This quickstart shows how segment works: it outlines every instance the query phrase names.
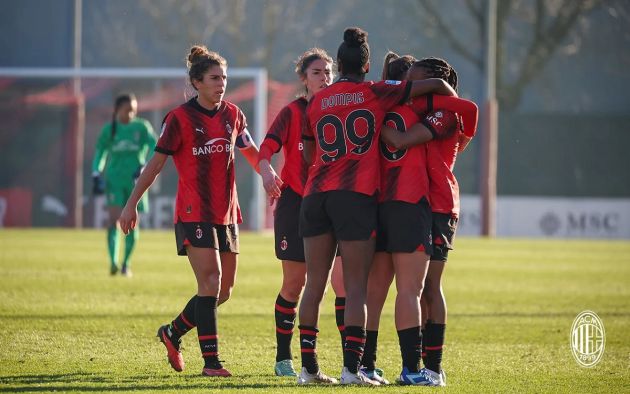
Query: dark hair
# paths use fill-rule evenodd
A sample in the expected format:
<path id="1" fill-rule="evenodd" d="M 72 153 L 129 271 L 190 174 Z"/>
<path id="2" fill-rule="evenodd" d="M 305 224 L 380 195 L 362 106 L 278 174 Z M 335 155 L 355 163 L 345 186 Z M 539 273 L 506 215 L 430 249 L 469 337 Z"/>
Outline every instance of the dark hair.
<path id="1" fill-rule="evenodd" d="M 136 101 L 136 96 L 132 93 L 124 93 L 126 94 L 121 94 L 117 96 L 114 102 L 114 106 L 112 118 L 111 135 L 112 141 L 115 137 L 116 133 L 116 117 L 118 109 L 124 104 L 131 103 L 132 101 Z"/>
<path id="2" fill-rule="evenodd" d="M 216 52 L 208 50 L 206 46 L 199 45 L 192 46 L 188 55 L 186 61 L 190 83 L 194 87 L 193 80 L 199 81 L 203 79 L 203 75 L 211 66 L 220 66 L 227 67 L 227 61 Z"/>
<path id="3" fill-rule="evenodd" d="M 337 56 L 338 62 L 341 66 L 343 74 L 356 74 L 361 75 L 365 74 L 364 66 L 369 62 L 370 52 L 369 46 L 367 40 L 368 33 L 360 28 L 356 27 L 346 28 L 344 32 L 344 41 L 340 45 L 338 49 Z"/>
<path id="4" fill-rule="evenodd" d="M 443 59 L 434 57 L 428 57 L 414 62 L 413 67 L 421 67 L 425 69 L 429 77 L 443 79 L 457 92 L 458 78 L 455 69 L 447 62 Z"/>
<path id="5" fill-rule="evenodd" d="M 306 71 L 312 63 L 316 60 L 322 60 L 328 63 L 334 63 L 333 60 L 327 52 L 323 49 L 315 47 L 310 49 L 306 51 L 300 56 L 296 62 L 295 70 L 296 74 L 302 78 L 306 77 Z"/>
<path id="6" fill-rule="evenodd" d="M 406 72 L 410 69 L 412 65 L 416 60 L 413 56 L 409 55 L 405 55 L 401 56 L 393 52 L 389 51 L 385 56 L 384 61 L 381 80 L 404 80 Z"/>

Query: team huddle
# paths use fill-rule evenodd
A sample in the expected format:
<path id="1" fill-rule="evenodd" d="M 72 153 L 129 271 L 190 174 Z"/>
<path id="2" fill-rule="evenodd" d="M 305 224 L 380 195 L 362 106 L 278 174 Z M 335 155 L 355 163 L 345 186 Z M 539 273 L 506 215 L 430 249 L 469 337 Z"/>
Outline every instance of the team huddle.
<path id="1" fill-rule="evenodd" d="M 457 97 L 457 73 L 446 61 L 438 58 L 419 59 L 389 53 L 385 58 L 381 82 L 363 81 L 370 68 L 370 52 L 366 32 L 356 27 L 346 29 L 335 62 L 323 49 L 312 48 L 300 56 L 294 69 L 304 88 L 303 94 L 280 111 L 258 150 L 248 131 L 244 113 L 235 105 L 223 99 L 227 82 L 226 59 L 202 46 L 193 46 L 188 57 L 188 76 L 197 96 L 166 114 L 153 154 L 130 192 L 118 221 L 125 235 L 136 227 L 138 204 L 171 155 L 179 176 L 174 219 L 178 255 L 187 255 L 197 281 L 197 291 L 175 319 L 159 328 L 157 335 L 166 348 L 170 365 L 178 372 L 186 367 L 180 349 L 181 337 L 196 326 L 206 376 L 232 376 L 219 359 L 217 307 L 229 299 L 236 277 L 239 248 L 238 224 L 242 222 L 235 181 L 234 146 L 260 175 L 271 203 L 276 203 L 274 214 L 275 254 L 282 261 L 283 281 L 275 303 L 277 345 L 275 375 L 296 377 L 298 384 L 348 384 L 377 386 L 389 383 L 376 364 L 379 317 L 392 281 L 396 279 L 395 323 L 399 339 L 402 367 L 397 382 L 406 385 L 444 386 L 447 378 L 441 366 L 446 320 L 446 306 L 440 281 L 454 238 L 459 210 L 459 192 L 453 169 L 457 155 L 476 133 L 477 105 Z M 320 307 L 329 279 L 335 292 L 335 315 L 344 354 L 340 380 L 323 373 L 318 364 L 317 347 Z M 298 320 L 301 369 L 295 370 L 290 344 Z M 271 167 L 271 157 L 283 149 L 285 162 L 280 176 Z M 333 84 L 333 64 L 340 75 Z"/>

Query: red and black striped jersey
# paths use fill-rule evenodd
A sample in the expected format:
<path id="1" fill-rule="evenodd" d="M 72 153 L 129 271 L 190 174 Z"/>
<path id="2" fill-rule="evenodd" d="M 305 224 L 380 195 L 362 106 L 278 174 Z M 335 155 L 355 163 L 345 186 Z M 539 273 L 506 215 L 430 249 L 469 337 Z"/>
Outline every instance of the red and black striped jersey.
<path id="1" fill-rule="evenodd" d="M 459 216 L 460 207 L 458 183 L 453 171 L 458 151 L 460 134 L 462 133 L 471 138 L 475 135 L 478 121 L 478 107 L 474 102 L 459 98 L 437 95 L 428 95 L 414 98 L 409 106 L 420 116 L 439 109 L 454 112 L 462 116 L 463 131 L 459 131 L 449 138 L 442 140 L 433 140 L 427 143 L 427 157 L 429 181 L 429 198 L 431 206 L 433 212 Z"/>
<path id="2" fill-rule="evenodd" d="M 310 168 L 304 195 L 333 190 L 345 190 L 372 195 L 380 188 L 380 172 L 378 143 L 386 112 L 393 107 L 407 101 L 412 83 L 399 81 L 361 82 L 343 78 L 317 93 L 310 102 L 307 108 L 308 127 L 305 131 L 303 139 L 315 140 L 316 146 L 313 164 Z"/>
<path id="3" fill-rule="evenodd" d="M 261 158 L 267 149 L 272 153 L 277 153 L 282 147 L 285 159 L 281 174 L 281 178 L 284 183 L 283 187 L 288 186 L 299 195 L 303 195 L 304 189 L 308 174 L 308 166 L 302 155 L 303 150 L 302 135 L 307 127 L 306 114 L 307 101 L 303 97 L 295 100 L 284 107 L 276 117 L 268 131 L 260 148 Z"/>
<path id="4" fill-rule="evenodd" d="M 427 144 L 420 144 L 407 149 L 397 150 L 380 141 L 381 163 L 381 185 L 379 197 L 379 202 L 392 201 L 402 201 L 410 203 L 418 203 L 422 197 L 429 197 L 429 183 L 427 171 Z M 385 119 L 385 124 L 403 133 L 413 125 L 419 122 L 419 118 L 409 106 L 403 105 L 394 108 L 387 113 Z"/>
<path id="5" fill-rule="evenodd" d="M 210 111 L 200 106 L 195 97 L 186 103 L 170 111 L 163 121 L 161 134 L 154 150 L 172 156 L 179 176 L 174 221 L 189 222 L 205 222 L 223 225 L 241 223 L 242 219 L 236 190 L 234 160 L 234 149 L 236 140 L 246 129 L 246 117 L 236 105 L 223 100 L 216 111 Z"/>
<path id="6" fill-rule="evenodd" d="M 459 188 L 457 180 L 453 173 L 455 162 L 457 157 L 459 142 L 459 134 L 462 132 L 458 130 L 455 134 L 446 139 L 440 140 L 433 140 L 427 143 L 427 157 L 429 181 L 429 199 L 432 211 L 438 213 L 449 214 L 458 217 L 460 208 L 459 195 Z M 457 123 L 456 117 L 448 117 L 450 122 Z M 455 124 L 450 126 L 458 127 Z M 440 115 L 440 110 L 436 114 Z"/>

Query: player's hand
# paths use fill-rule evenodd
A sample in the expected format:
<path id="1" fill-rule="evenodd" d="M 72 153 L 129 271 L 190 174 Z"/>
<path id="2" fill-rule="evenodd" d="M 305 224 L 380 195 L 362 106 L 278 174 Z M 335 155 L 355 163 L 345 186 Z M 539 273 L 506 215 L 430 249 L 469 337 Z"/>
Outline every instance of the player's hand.
<path id="1" fill-rule="evenodd" d="M 105 182 L 101 173 L 94 173 L 93 176 L 93 186 L 92 191 L 94 195 L 100 195 L 104 194 L 105 190 Z"/>
<path id="2" fill-rule="evenodd" d="M 283 182 L 271 166 L 268 161 L 262 159 L 259 163 L 260 174 L 262 178 L 263 182 L 263 186 L 265 190 L 270 198 L 270 205 L 272 205 L 274 200 L 280 197 L 281 193 L 281 189 Z"/>
<path id="3" fill-rule="evenodd" d="M 430 130 L 435 140 L 441 140 L 453 137 L 460 130 L 460 123 L 457 114 L 447 110 L 436 110 L 436 111 L 429 113 L 422 118 L 422 123 Z"/>
<path id="4" fill-rule="evenodd" d="M 122 211 L 120 216 L 118 220 L 121 229 L 125 235 L 127 234 L 136 227 L 138 214 L 137 209 L 134 205 L 132 208 L 129 204 L 126 204 Z"/>

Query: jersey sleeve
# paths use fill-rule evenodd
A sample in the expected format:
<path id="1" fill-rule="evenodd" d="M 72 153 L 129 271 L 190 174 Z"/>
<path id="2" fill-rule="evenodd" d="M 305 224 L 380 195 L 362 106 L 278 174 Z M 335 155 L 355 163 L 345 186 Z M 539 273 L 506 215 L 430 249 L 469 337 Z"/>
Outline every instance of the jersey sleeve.
<path id="1" fill-rule="evenodd" d="M 434 139 L 439 140 L 450 138 L 455 134 L 460 127 L 460 123 L 457 114 L 453 112 L 445 110 L 436 110 L 438 111 L 431 112 L 427 114 L 421 119 L 421 123 L 430 131 Z"/>
<path id="2" fill-rule="evenodd" d="M 464 99 L 448 96 L 436 95 L 432 96 L 432 108 L 429 108 L 429 112 L 435 109 L 445 109 L 459 114 L 462 118 L 462 129 L 465 135 L 471 138 L 475 135 L 478 123 L 478 107 L 474 102 Z"/>
<path id="3" fill-rule="evenodd" d="M 373 84 L 369 87 L 378 98 L 380 103 L 384 110 L 388 110 L 395 106 L 404 104 L 408 100 L 412 84 L 410 81 L 391 81 L 381 81 Z"/>
<path id="4" fill-rule="evenodd" d="M 161 132 L 154 150 L 163 154 L 172 155 L 177 151 L 178 151 L 181 145 L 181 124 L 175 114 L 171 112 L 165 118 L 162 123 Z"/>
<path id="5" fill-rule="evenodd" d="M 96 143 L 94 157 L 92 164 L 92 172 L 103 172 L 111 144 L 111 126 L 106 125 L 102 128 Z"/>
<path id="6" fill-rule="evenodd" d="M 266 134 L 265 138 L 261 146 L 266 146 L 270 148 L 273 153 L 277 153 L 287 141 L 289 129 L 291 126 L 291 122 L 292 112 L 289 106 L 285 106 L 276 117 Z"/>

